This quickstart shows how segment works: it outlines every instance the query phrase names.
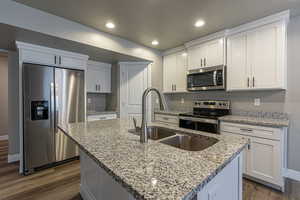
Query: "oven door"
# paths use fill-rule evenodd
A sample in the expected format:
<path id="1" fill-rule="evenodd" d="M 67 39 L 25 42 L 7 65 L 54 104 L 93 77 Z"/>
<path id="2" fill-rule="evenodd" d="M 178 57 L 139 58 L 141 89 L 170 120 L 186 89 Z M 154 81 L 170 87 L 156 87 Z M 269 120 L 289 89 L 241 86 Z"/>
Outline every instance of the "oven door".
<path id="1" fill-rule="evenodd" d="M 184 128 L 194 130 L 202 131 L 211 133 L 215 133 L 215 134 L 219 133 L 219 125 L 218 120 L 201 118 L 184 117 L 180 117 L 179 120 L 179 124 L 180 128 Z"/>
<path id="2" fill-rule="evenodd" d="M 191 71 L 191 73 L 187 75 L 187 88 L 189 91 L 208 90 L 214 90 L 225 89 L 225 82 L 224 78 L 225 76 L 224 71 L 225 73 L 225 67 L 223 66 L 219 66 L 217 67 L 207 68 Z"/>

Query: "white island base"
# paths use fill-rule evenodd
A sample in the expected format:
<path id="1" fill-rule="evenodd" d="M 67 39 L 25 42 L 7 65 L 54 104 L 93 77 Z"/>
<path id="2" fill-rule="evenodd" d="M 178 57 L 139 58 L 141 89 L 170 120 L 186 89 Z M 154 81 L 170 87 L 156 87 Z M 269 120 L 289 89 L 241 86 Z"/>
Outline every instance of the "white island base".
<path id="1" fill-rule="evenodd" d="M 133 196 L 117 182 L 105 171 L 91 158 L 85 153 L 81 150 L 80 155 L 81 177 L 80 192 L 83 199 L 86 200 L 136 200 Z M 197 196 L 197 200 L 242 200 L 242 153 L 235 158 L 220 172 L 206 185 L 198 192 Z"/>

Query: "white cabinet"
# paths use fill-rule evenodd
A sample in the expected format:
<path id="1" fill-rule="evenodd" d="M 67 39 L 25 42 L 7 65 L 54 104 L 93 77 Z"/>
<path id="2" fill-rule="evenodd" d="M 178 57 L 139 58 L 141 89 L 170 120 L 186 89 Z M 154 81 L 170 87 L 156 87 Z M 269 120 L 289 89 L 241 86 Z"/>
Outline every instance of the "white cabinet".
<path id="1" fill-rule="evenodd" d="M 20 42 L 16 42 L 18 49 L 19 47 L 20 60 L 22 60 L 22 62 L 29 63 L 45 65 L 74 69 L 85 70 L 87 63 L 88 57 L 89 56 L 76 53 L 46 47 Z"/>
<path id="2" fill-rule="evenodd" d="M 286 144 L 286 130 L 283 129 L 255 126 L 240 124 L 233 123 L 221 122 L 221 134 L 228 135 L 239 135 L 245 138 L 249 139 L 250 144 L 248 148 L 244 150 L 244 174 L 248 177 L 263 181 L 262 183 L 266 183 L 270 184 L 276 188 L 284 190 L 284 179 L 283 174 L 284 166 L 286 166 L 285 159 L 286 161 L 286 146 L 283 144 Z"/>
<path id="3" fill-rule="evenodd" d="M 179 52 L 164 56 L 163 65 L 163 76 L 164 92 L 184 92 L 186 91 L 186 87 L 187 61 L 186 55 L 184 51 L 179 51 Z"/>
<path id="4" fill-rule="evenodd" d="M 219 38 L 221 39 L 217 39 L 207 42 L 193 46 L 189 47 L 187 51 L 188 53 L 188 70 L 192 70 L 201 68 L 202 67 L 208 67 L 222 65 L 225 63 L 224 58 L 224 38 Z"/>
<path id="5" fill-rule="evenodd" d="M 37 50 L 27 49 L 29 50 L 22 51 L 22 58 L 23 62 L 28 63 L 41 64 L 53 66 L 55 65 L 55 54 L 50 52 L 45 52 Z"/>
<path id="6" fill-rule="evenodd" d="M 166 114 L 162 114 L 154 113 L 154 118 L 155 122 L 157 122 L 167 124 L 174 126 L 178 126 L 179 128 L 179 116 L 170 115 Z"/>
<path id="7" fill-rule="evenodd" d="M 111 91 L 111 65 L 109 64 L 92 61 L 89 61 L 88 64 L 86 77 L 87 87 L 87 92 L 94 93 L 110 93 Z"/>
<path id="8" fill-rule="evenodd" d="M 250 144 L 249 149 L 247 155 L 247 169 L 246 174 L 253 177 L 257 178 L 276 185 L 281 182 L 281 162 L 280 157 L 281 159 L 280 148 L 280 141 L 276 141 L 272 140 L 258 138 L 254 137 L 250 137 Z"/>
<path id="9" fill-rule="evenodd" d="M 285 23 L 275 23 L 233 35 L 228 37 L 227 42 L 227 88 L 229 91 L 236 90 L 259 90 L 282 89 L 286 89 L 286 27 Z"/>
<path id="10" fill-rule="evenodd" d="M 242 155 L 239 155 L 233 160 L 220 172 L 197 194 L 197 200 L 242 200 Z"/>

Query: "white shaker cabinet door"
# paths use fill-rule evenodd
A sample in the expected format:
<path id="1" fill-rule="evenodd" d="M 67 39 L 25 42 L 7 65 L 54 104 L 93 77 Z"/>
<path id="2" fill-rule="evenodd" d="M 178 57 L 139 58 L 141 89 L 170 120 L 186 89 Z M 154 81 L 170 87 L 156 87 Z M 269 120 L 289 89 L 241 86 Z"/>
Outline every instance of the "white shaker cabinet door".
<path id="1" fill-rule="evenodd" d="M 29 50 L 25 49 L 27 50 L 22 51 L 22 58 L 23 62 L 39 64 L 49 65 L 52 66 L 56 65 L 57 59 L 56 61 L 57 57 L 53 53 L 49 52 L 37 51 L 33 50 Z"/>
<path id="2" fill-rule="evenodd" d="M 210 42 L 207 42 L 205 48 L 205 55 L 206 55 L 204 59 L 205 59 L 204 61 L 205 67 L 208 67 L 222 65 L 224 64 L 224 39 L 218 39 Z"/>
<path id="3" fill-rule="evenodd" d="M 283 76 L 284 70 L 280 70 L 284 68 L 284 47 L 283 43 L 284 37 L 281 27 L 275 24 L 260 28 L 248 33 L 248 54 L 249 62 L 251 62 L 252 76 L 252 87 L 258 89 L 271 89 L 282 88 Z"/>
<path id="4" fill-rule="evenodd" d="M 86 60 L 76 58 L 75 56 L 63 55 L 61 56 L 57 56 L 59 60 L 58 61 L 60 66 L 62 67 L 66 67 L 74 69 L 78 69 L 82 70 L 86 68 L 87 62 Z"/>
<path id="5" fill-rule="evenodd" d="M 249 88 L 250 86 L 250 69 L 248 68 L 247 61 L 247 35 L 243 33 L 235 35 L 229 37 L 227 41 L 227 90 L 244 90 Z"/>
<path id="6" fill-rule="evenodd" d="M 282 165 L 281 160 L 280 141 L 269 140 L 252 137 L 250 137 L 250 148 L 247 154 L 247 174 L 251 176 L 267 182 L 272 183 L 278 185 L 281 179 L 281 170 L 280 170 Z"/>
<path id="7" fill-rule="evenodd" d="M 187 87 L 187 56 L 185 53 L 185 51 L 180 51 L 182 52 L 178 52 L 176 56 L 176 68 L 174 72 L 175 76 L 173 78 L 175 86 L 175 91 L 178 92 L 185 92 Z"/>
<path id="8" fill-rule="evenodd" d="M 188 48 L 188 56 L 187 54 L 188 60 L 188 70 L 193 70 L 198 69 L 204 66 L 204 58 L 203 54 L 204 50 L 203 46 L 199 45 L 198 45 Z"/>
<path id="9" fill-rule="evenodd" d="M 172 55 L 168 55 L 164 56 L 163 65 L 163 76 L 164 92 L 172 92 L 175 90 L 174 83 L 175 78 L 174 75 L 176 72 L 176 67 L 177 61 L 176 54 L 170 54 Z"/>

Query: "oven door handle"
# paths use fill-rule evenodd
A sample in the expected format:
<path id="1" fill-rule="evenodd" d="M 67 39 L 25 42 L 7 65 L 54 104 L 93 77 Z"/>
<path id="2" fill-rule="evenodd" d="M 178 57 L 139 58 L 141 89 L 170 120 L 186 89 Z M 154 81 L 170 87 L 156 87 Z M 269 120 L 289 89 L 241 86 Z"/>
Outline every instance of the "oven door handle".
<path id="1" fill-rule="evenodd" d="M 210 119 L 200 118 L 184 117 L 179 117 L 180 120 L 192 121 L 193 122 L 201 122 L 213 124 L 217 124 L 218 126 L 218 120 Z"/>
<path id="2" fill-rule="evenodd" d="M 214 86 L 217 86 L 217 71 L 214 71 L 213 74 L 213 82 Z"/>

